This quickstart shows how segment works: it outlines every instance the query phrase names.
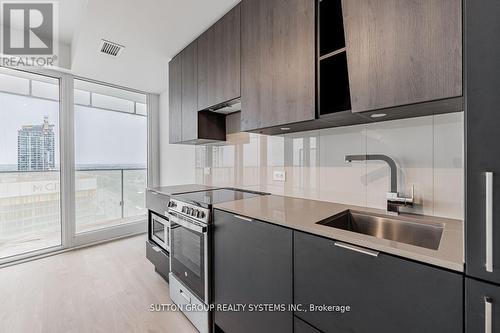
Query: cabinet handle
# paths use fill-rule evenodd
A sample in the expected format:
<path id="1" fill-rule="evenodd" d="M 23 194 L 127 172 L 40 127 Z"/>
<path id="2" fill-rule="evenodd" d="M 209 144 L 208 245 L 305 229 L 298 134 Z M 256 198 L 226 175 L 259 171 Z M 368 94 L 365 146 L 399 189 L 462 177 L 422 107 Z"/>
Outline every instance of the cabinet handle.
<path id="1" fill-rule="evenodd" d="M 488 272 L 493 272 L 493 172 L 486 172 L 485 176 L 486 184 L 486 201 L 485 205 L 486 211 L 485 210 L 486 222 L 486 270 Z"/>
<path id="2" fill-rule="evenodd" d="M 249 222 L 252 222 L 252 219 L 238 215 L 233 215 L 234 219 L 235 218 Z"/>
<path id="3" fill-rule="evenodd" d="M 379 253 L 379 252 L 352 245 L 340 242 L 335 242 L 334 244 L 335 246 L 350 250 L 364 254 L 375 257 L 378 257 Z"/>
<path id="4" fill-rule="evenodd" d="M 492 333 L 492 300 L 490 297 L 486 297 L 484 298 L 485 310 L 485 328 L 484 332 L 487 333 Z"/>
<path id="5" fill-rule="evenodd" d="M 188 303 L 189 304 L 191 303 L 191 299 L 188 295 L 187 296 L 183 290 L 180 290 L 180 294 Z"/>

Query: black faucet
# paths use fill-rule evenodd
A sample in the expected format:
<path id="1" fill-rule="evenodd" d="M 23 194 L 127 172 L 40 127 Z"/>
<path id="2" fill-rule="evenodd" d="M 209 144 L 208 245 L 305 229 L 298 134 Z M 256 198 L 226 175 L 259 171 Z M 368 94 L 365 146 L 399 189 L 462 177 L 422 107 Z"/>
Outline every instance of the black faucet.
<path id="1" fill-rule="evenodd" d="M 410 198 L 402 197 L 398 196 L 397 185 L 397 166 L 394 160 L 390 157 L 386 155 L 378 154 L 373 154 L 371 155 L 345 155 L 345 161 L 348 162 L 357 161 L 378 160 L 386 162 L 390 168 L 390 172 L 391 188 L 386 197 L 387 199 L 387 211 L 394 214 L 399 214 L 399 206 L 413 206 L 414 200 L 414 188 L 412 185 L 412 193 Z"/>

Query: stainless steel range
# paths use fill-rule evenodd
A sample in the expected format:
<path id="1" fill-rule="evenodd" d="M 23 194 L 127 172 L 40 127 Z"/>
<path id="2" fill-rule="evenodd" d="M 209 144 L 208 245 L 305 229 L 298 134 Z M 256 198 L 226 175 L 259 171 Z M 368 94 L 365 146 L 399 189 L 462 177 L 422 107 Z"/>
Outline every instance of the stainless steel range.
<path id="1" fill-rule="evenodd" d="M 211 301 L 211 265 L 212 243 L 212 205 L 218 203 L 254 197 L 265 194 L 261 193 L 227 188 L 186 193 L 172 196 L 168 205 L 168 212 L 170 223 L 170 272 L 169 276 L 170 286 L 170 296 L 173 302 L 180 307 L 183 312 L 198 330 L 203 333 L 211 331 L 211 318 L 209 308 Z"/>

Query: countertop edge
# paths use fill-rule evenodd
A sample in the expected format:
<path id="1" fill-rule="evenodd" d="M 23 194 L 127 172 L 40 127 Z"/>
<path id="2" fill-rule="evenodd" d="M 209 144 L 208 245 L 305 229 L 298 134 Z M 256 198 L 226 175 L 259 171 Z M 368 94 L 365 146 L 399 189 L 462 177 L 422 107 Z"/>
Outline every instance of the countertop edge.
<path id="1" fill-rule="evenodd" d="M 388 254 L 431 265 L 441 268 L 451 270 L 458 273 L 464 273 L 464 262 L 460 263 L 455 260 L 444 258 L 438 258 L 423 254 L 416 253 L 406 249 L 397 249 L 372 242 L 367 238 L 372 236 L 363 235 L 365 239 L 356 239 L 355 233 L 348 231 L 339 232 L 334 236 L 326 232 L 322 232 L 317 229 L 288 224 L 277 221 L 264 220 L 258 216 L 250 214 L 234 209 L 228 208 L 225 202 L 220 204 L 216 204 L 213 208 L 233 214 L 240 215 L 276 225 L 322 237 L 333 240 L 340 241 L 378 251 Z M 445 220 L 452 221 L 456 223 L 464 221 L 459 220 L 436 217 L 436 220 Z M 461 232 L 455 225 L 447 229 L 448 232 Z M 341 234 L 344 233 L 351 233 L 354 237 L 348 237 Z M 315 225 L 318 221 L 314 220 L 310 225 Z M 403 246 L 407 247 L 411 245 L 400 243 Z M 300 200 L 302 198 L 289 197 Z M 433 218 L 430 216 L 422 216 L 428 218 Z M 237 200 L 243 201 L 248 199 Z M 463 239 L 463 234 L 461 238 Z M 331 203 L 325 202 L 322 203 Z"/>
<path id="2" fill-rule="evenodd" d="M 146 187 L 146 191 L 154 192 L 168 196 L 184 193 L 215 189 L 220 188 L 220 187 L 211 186 L 207 185 L 200 184 L 196 184 L 189 184 L 175 185 L 166 186 Z"/>

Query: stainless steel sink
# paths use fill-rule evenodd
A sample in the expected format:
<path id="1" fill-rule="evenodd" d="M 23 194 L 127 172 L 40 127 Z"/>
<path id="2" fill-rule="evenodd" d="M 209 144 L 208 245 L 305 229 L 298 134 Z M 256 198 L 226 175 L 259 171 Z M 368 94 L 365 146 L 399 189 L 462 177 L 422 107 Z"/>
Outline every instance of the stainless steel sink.
<path id="1" fill-rule="evenodd" d="M 381 239 L 385 239 L 408 244 L 435 250 L 439 249 L 439 246 L 443 230 L 443 225 L 437 225 L 423 224 L 407 220 L 400 217 L 389 217 L 382 215 L 369 214 L 348 210 L 329 219 L 317 223 L 331 227 L 350 231 L 375 237 Z"/>

